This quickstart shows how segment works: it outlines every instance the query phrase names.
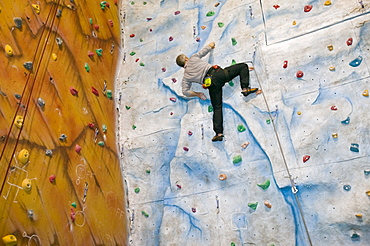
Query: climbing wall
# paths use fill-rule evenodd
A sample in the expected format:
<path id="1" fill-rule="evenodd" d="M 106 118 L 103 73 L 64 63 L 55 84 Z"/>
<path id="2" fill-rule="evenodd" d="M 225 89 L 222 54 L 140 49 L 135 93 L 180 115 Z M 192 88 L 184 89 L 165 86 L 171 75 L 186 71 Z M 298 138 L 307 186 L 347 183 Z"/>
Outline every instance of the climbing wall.
<path id="1" fill-rule="evenodd" d="M 130 225 L 129 237 L 131 245 L 278 245 L 368 245 L 370 241 L 369 218 L 370 189 L 369 138 L 369 119 L 368 115 L 369 93 L 370 6 L 368 2 L 355 0 L 309 1 L 278 0 L 214 1 L 209 0 L 177 1 L 163 0 L 159 1 L 127 1 L 122 3 L 122 34 L 124 38 L 123 55 L 117 80 L 117 97 L 119 94 L 119 142 L 126 184 Z M 225 137 L 223 142 L 210 142 L 214 134 L 212 127 L 212 109 L 208 93 L 199 85 L 193 85 L 192 90 L 204 92 L 208 99 L 204 101 L 183 96 L 181 90 L 183 70 L 175 64 L 176 56 L 183 53 L 189 56 L 197 52 L 211 41 L 217 45 L 205 59 L 211 64 L 217 64 L 223 67 L 240 62 L 245 62 L 250 66 L 251 86 L 262 89 L 262 94 L 243 97 L 240 92 L 240 83 L 237 77 L 223 88 Z"/>
<path id="2" fill-rule="evenodd" d="M 120 54 L 120 28 L 118 3 L 102 1 L 79 1 L 39 0 L 41 1 L 0 1 L 0 8 L 0 147 L 0 175 L 1 185 L 0 208 L 0 245 L 127 245 L 126 220 L 124 189 L 117 151 L 115 128 L 114 83 L 117 62 Z"/>

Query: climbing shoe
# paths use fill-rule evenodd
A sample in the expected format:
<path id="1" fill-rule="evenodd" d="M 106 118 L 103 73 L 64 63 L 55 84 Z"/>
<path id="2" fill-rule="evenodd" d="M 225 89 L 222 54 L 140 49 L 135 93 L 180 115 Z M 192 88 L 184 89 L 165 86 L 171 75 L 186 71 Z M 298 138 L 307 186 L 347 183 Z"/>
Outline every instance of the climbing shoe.
<path id="1" fill-rule="evenodd" d="M 249 94 L 254 93 L 258 91 L 258 88 L 249 88 L 245 90 L 244 89 L 241 93 L 245 96 L 248 96 Z"/>
<path id="2" fill-rule="evenodd" d="M 214 142 L 218 141 L 222 141 L 224 136 L 225 135 L 217 135 L 213 137 L 212 140 Z"/>

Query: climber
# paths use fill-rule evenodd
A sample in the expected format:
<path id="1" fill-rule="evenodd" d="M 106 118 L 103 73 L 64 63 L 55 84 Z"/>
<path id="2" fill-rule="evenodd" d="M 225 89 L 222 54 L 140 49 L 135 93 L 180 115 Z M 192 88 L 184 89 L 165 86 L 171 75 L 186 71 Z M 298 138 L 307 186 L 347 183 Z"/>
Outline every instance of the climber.
<path id="1" fill-rule="evenodd" d="M 190 97 L 198 97 L 203 100 L 206 100 L 206 96 L 201 92 L 190 91 L 192 83 L 200 83 L 205 89 L 209 89 L 210 98 L 213 109 L 213 129 L 216 134 L 212 139 L 212 141 L 222 141 L 224 136 L 223 131 L 222 95 L 222 88 L 225 84 L 225 83 L 230 81 L 237 76 L 239 76 L 243 95 L 247 96 L 258 91 L 258 88 L 249 88 L 249 70 L 248 65 L 244 63 L 240 63 L 227 67 L 223 69 L 217 65 L 213 66 L 205 61 L 200 60 L 213 49 L 215 48 L 215 43 L 211 42 L 206 46 L 189 58 L 183 54 L 178 55 L 176 59 L 176 64 L 185 69 L 182 84 L 182 91 L 185 96 Z"/>

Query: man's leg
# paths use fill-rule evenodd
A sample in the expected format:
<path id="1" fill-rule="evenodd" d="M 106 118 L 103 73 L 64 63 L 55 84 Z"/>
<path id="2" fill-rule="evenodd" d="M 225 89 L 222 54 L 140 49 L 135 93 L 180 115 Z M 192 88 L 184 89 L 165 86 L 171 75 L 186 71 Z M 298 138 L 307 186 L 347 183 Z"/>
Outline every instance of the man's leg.
<path id="1" fill-rule="evenodd" d="M 211 102 L 213 109 L 213 130 L 215 131 L 216 135 L 221 134 L 223 134 L 223 121 L 222 102 L 222 87 L 217 86 L 213 86 L 215 87 L 209 88 L 209 91 Z"/>
<path id="2" fill-rule="evenodd" d="M 240 85 L 242 90 L 248 88 L 249 86 L 249 76 L 250 78 L 249 72 L 249 68 L 247 64 L 243 63 L 239 63 L 225 68 L 226 69 L 228 73 L 228 77 L 227 80 L 230 81 L 236 77 L 237 76 L 241 77 L 240 78 Z"/>

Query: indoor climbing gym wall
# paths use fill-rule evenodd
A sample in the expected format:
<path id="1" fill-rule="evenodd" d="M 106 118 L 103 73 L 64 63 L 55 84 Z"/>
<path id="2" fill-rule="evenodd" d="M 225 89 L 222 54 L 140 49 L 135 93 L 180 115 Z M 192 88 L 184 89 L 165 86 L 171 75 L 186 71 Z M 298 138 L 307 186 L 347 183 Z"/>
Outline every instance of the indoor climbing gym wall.
<path id="1" fill-rule="evenodd" d="M 0 210 L 0 245 L 31 245 L 35 246 L 46 245 L 60 246 L 75 245 L 127 245 L 128 232 L 123 183 L 117 144 L 114 92 L 114 85 L 116 69 L 121 50 L 119 7 L 118 1 L 60 0 L 49 0 L 27 1 L 15 1 L 0 1 L 0 175 L 1 185 Z"/>
<path id="2" fill-rule="evenodd" d="M 120 61 L 115 94 L 119 114 L 118 121 L 119 151 L 123 157 L 121 162 L 127 191 L 128 235 L 130 245 L 165 245 L 169 246 L 198 245 L 243 246 L 370 245 L 370 188 L 369 137 L 370 121 L 369 114 L 370 2 L 365 0 L 225 0 L 221 1 L 207 0 L 122 1 L 121 20 L 123 49 Z M 182 94 L 181 83 L 184 70 L 176 65 L 175 60 L 180 53 L 190 56 L 212 41 L 217 45 L 203 60 L 225 67 L 242 61 L 249 65 L 251 87 L 259 87 L 263 92 L 245 97 L 241 94 L 239 77 L 234 79 L 223 87 L 224 137 L 223 142 L 212 142 L 212 109 L 208 91 L 193 83 L 192 89 L 206 94 L 207 100 L 186 97 Z"/>

